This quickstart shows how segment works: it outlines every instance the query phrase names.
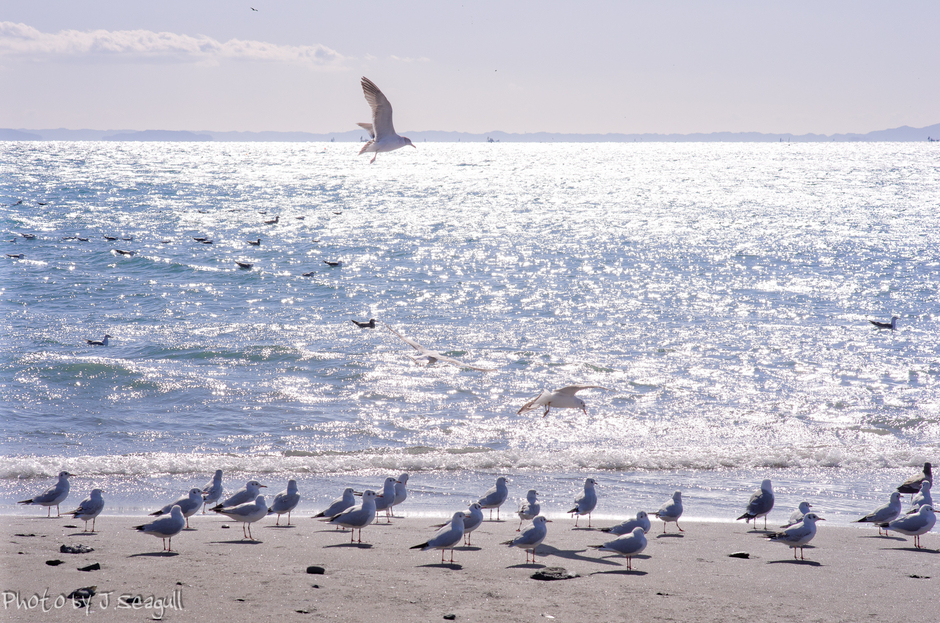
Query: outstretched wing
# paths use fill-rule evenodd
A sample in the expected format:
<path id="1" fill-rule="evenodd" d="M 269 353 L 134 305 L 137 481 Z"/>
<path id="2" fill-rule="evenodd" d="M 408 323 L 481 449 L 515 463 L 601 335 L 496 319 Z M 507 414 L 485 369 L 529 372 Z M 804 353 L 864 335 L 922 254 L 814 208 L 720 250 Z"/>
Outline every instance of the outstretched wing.
<path id="1" fill-rule="evenodd" d="M 534 409 L 539 406 L 544 406 L 547 402 L 549 393 L 543 390 L 538 396 L 531 400 L 520 408 L 517 414 L 520 414 L 526 411 Z"/>
<path id="2" fill-rule="evenodd" d="M 366 130 L 369 134 L 371 139 L 375 139 L 375 134 L 373 129 L 373 125 L 370 123 L 357 123 L 357 125 Z"/>
<path id="3" fill-rule="evenodd" d="M 395 134 L 392 119 L 392 108 L 390 103 L 381 91 L 372 81 L 365 77 L 361 77 L 361 83 L 365 98 L 371 107 L 373 116 L 373 128 L 375 132 L 375 137 L 379 140 L 386 136 Z"/>
<path id="4" fill-rule="evenodd" d="M 560 395 L 573 396 L 578 392 L 582 390 L 589 389 L 601 389 L 609 391 L 609 389 L 605 387 L 601 386 L 587 385 L 574 385 L 572 386 L 568 386 L 557 390 L 553 393 Z"/>
<path id="5" fill-rule="evenodd" d="M 495 369 L 483 368 L 474 366 L 454 358 L 436 352 L 432 355 L 437 360 L 457 366 L 467 368 L 478 371 L 489 372 L 493 372 L 497 370 Z"/>
<path id="6" fill-rule="evenodd" d="M 394 334 L 411 346 L 423 354 L 427 354 L 428 350 L 415 341 L 411 339 L 406 337 L 399 333 L 386 323 L 384 323 L 387 328 Z"/>

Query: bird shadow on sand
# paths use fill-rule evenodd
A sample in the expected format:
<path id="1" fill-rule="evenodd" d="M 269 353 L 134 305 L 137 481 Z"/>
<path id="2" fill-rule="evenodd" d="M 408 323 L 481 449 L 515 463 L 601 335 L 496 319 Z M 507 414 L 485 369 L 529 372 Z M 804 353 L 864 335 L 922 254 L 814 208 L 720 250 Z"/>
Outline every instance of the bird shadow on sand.
<path id="1" fill-rule="evenodd" d="M 901 537 L 895 537 L 880 535 L 866 535 L 859 538 L 870 539 L 887 540 L 891 540 L 903 542 L 907 540 Z"/>
<path id="2" fill-rule="evenodd" d="M 529 563 L 513 565 L 506 567 L 508 569 L 540 569 L 547 568 L 546 564 L 540 563 Z"/>
<path id="3" fill-rule="evenodd" d="M 478 546 L 466 545 L 462 546 L 459 546 L 453 549 L 460 551 L 481 551 L 482 548 Z"/>
<path id="4" fill-rule="evenodd" d="M 931 554 L 936 554 L 940 553 L 940 549 L 934 550 L 922 547 L 923 548 L 916 548 L 912 546 L 906 547 L 889 547 L 881 548 L 882 551 L 906 551 L 922 553 Z"/>
<path id="5" fill-rule="evenodd" d="M 608 575 L 606 574 L 615 575 L 642 576 L 649 574 L 647 572 L 634 569 L 629 569 L 625 568 L 614 570 L 593 572 L 589 575 Z"/>
<path id="6" fill-rule="evenodd" d="M 454 562 L 455 563 L 446 562 L 444 563 L 436 563 L 421 565 L 416 565 L 416 568 L 436 568 L 447 569 L 457 571 L 464 569 L 461 564 Z"/>
<path id="7" fill-rule="evenodd" d="M 790 564 L 794 565 L 807 566 L 819 567 L 823 566 L 819 562 L 810 560 L 786 559 L 784 560 L 780 560 L 768 561 L 767 564 Z"/>
<path id="8" fill-rule="evenodd" d="M 98 534 L 97 532 L 85 531 L 79 531 L 81 532 L 71 533 L 66 536 L 74 537 L 89 536 L 97 536 Z"/>
<path id="9" fill-rule="evenodd" d="M 171 551 L 172 552 L 165 551 L 160 552 L 153 552 L 134 554 L 128 556 L 129 558 L 138 557 L 175 557 L 180 555 L 179 552 Z"/>
<path id="10" fill-rule="evenodd" d="M 584 556 L 580 553 L 588 550 L 560 550 L 550 546 L 541 545 L 539 555 L 543 557 L 552 556 L 567 559 L 609 565 L 616 565 L 617 563 L 601 558 Z"/>
<path id="11" fill-rule="evenodd" d="M 655 536 L 657 539 L 662 538 L 685 538 L 685 535 L 682 533 L 661 533 Z"/>
<path id="12" fill-rule="evenodd" d="M 340 548 L 338 547 L 348 548 L 369 549 L 373 547 L 373 545 L 369 543 L 346 542 L 342 543 L 329 545 L 324 546 L 324 548 Z"/>
<path id="13" fill-rule="evenodd" d="M 224 541 L 211 541 L 210 544 L 233 544 L 256 545 L 264 542 L 259 540 L 241 539 L 236 540 Z"/>
<path id="14" fill-rule="evenodd" d="M 296 528 L 296 525 L 292 524 L 290 525 L 286 525 L 282 526 L 278 525 L 270 526 L 265 526 L 264 529 L 292 529 Z"/>

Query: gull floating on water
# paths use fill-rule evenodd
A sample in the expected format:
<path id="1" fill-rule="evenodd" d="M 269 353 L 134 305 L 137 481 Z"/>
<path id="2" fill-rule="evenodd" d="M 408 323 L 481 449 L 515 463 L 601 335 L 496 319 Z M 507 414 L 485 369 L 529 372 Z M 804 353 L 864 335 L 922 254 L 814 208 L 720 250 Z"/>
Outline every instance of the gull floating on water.
<path id="1" fill-rule="evenodd" d="M 875 326 L 880 329 L 884 329 L 895 330 L 899 317 L 895 316 L 891 318 L 890 322 L 882 322 L 870 320 L 868 321 Z"/>
<path id="2" fill-rule="evenodd" d="M 409 357 L 417 363 L 423 360 L 430 365 L 438 361 L 451 364 L 456 366 L 484 372 L 493 372 L 497 370 L 493 369 L 476 367 L 451 357 L 444 355 L 438 351 L 430 350 L 424 347 L 415 341 L 402 335 L 387 324 L 384 324 L 390 331 L 416 350 L 420 353 L 417 357 Z"/>
<path id="3" fill-rule="evenodd" d="M 393 124 L 393 114 L 392 107 L 389 101 L 379 88 L 369 78 L 361 77 L 361 84 L 365 98 L 372 111 L 372 123 L 358 123 L 359 126 L 368 131 L 372 140 L 368 141 L 360 150 L 359 155 L 366 152 L 371 152 L 375 153 L 370 163 L 374 163 L 378 153 L 392 151 L 407 145 L 414 146 L 409 138 L 396 134 Z"/>
<path id="4" fill-rule="evenodd" d="M 55 505 L 57 508 L 57 517 L 61 516 L 59 512 L 59 506 L 68 496 L 70 487 L 68 478 L 73 475 L 66 471 L 61 471 L 58 475 L 58 481 L 53 487 L 38 495 L 30 499 L 17 502 L 18 504 L 31 505 L 39 505 L 48 507 L 47 517 L 51 517 L 51 506 Z"/>
<path id="5" fill-rule="evenodd" d="M 811 504 L 803 500 L 798 506 L 798 508 L 792 512 L 786 524 L 780 526 L 780 528 L 788 528 L 798 523 L 802 522 L 803 518 L 812 506 Z"/>
<path id="6" fill-rule="evenodd" d="M 546 417 L 549 412 L 550 408 L 572 408 L 581 409 L 586 415 L 586 404 L 582 399 L 575 397 L 577 392 L 587 389 L 601 389 L 609 391 L 607 388 L 601 386 L 585 385 L 574 385 L 561 388 L 553 392 L 543 391 L 535 398 L 524 405 L 520 408 L 517 414 L 543 406 L 545 410 L 542 417 Z"/>
<path id="7" fill-rule="evenodd" d="M 499 519 L 499 507 L 506 501 L 508 494 L 507 479 L 504 477 L 498 477 L 495 485 L 486 492 L 478 501 L 482 509 L 490 509 L 490 518 L 492 521 L 492 510 L 494 507 L 497 511 L 497 522 Z"/>
<path id="8" fill-rule="evenodd" d="M 774 506 L 774 495 L 770 479 L 763 480 L 759 489 L 753 493 L 749 500 L 746 511 L 736 520 L 745 519 L 747 524 L 754 519 L 756 528 L 756 519 L 763 516 L 766 529 L 767 516 Z"/>
<path id="9" fill-rule="evenodd" d="M 354 319 L 350 321 L 360 328 L 366 328 L 375 329 L 375 320 L 371 319 L 367 322 L 358 321 Z"/>
<path id="10" fill-rule="evenodd" d="M 529 563 L 528 554 L 531 550 L 532 556 L 532 563 L 536 563 L 535 556 L 535 550 L 543 541 L 547 534 L 547 528 L 546 523 L 552 522 L 542 515 L 540 515 L 533 519 L 533 525 L 519 536 L 509 541 L 502 542 L 501 544 L 524 549 L 526 552 L 526 564 Z"/>
<path id="11" fill-rule="evenodd" d="M 216 506 L 210 509 L 214 511 L 247 503 L 255 500 L 257 496 L 260 492 L 260 488 L 267 488 L 258 481 L 253 480 L 247 482 L 244 487 Z"/>
<path id="12" fill-rule="evenodd" d="M 856 523 L 872 522 L 879 526 L 879 535 L 881 535 L 882 526 L 895 519 L 899 516 L 902 509 L 899 492 L 896 491 L 891 493 L 889 502 L 877 508 L 870 513 L 856 521 Z"/>
<path id="13" fill-rule="evenodd" d="M 898 493 L 912 494 L 916 493 L 920 490 L 921 486 L 924 481 L 932 481 L 932 466 L 930 462 L 925 462 L 922 472 L 908 479 L 897 488 Z"/>
<path id="14" fill-rule="evenodd" d="M 361 529 L 374 521 L 376 512 L 376 507 L 375 503 L 376 495 L 374 491 L 370 490 L 364 490 L 362 498 L 362 503 L 354 506 L 329 519 L 329 523 L 334 525 L 346 527 L 351 529 L 351 538 L 350 542 L 353 542 L 356 529 L 360 530 L 358 542 L 361 543 Z"/>
<path id="15" fill-rule="evenodd" d="M 169 517 L 162 517 L 150 523 L 132 527 L 136 530 L 163 539 L 163 549 L 166 551 L 172 551 L 172 537 L 181 532 L 185 525 L 185 520 L 182 512 L 179 506 L 172 506 Z"/>
<path id="16" fill-rule="evenodd" d="M 634 529 L 638 527 L 643 529 L 644 533 L 648 533 L 651 528 L 651 523 L 647 513 L 642 510 L 637 512 L 635 519 L 628 519 L 617 525 L 607 528 L 601 528 L 601 532 L 607 532 L 616 535 L 623 535 L 632 533 Z"/>
<path id="17" fill-rule="evenodd" d="M 464 537 L 464 522 L 465 514 L 460 511 L 454 513 L 451 521 L 440 528 L 434 536 L 423 543 L 410 547 L 410 549 L 419 549 L 426 551 L 433 549 L 440 549 L 442 554 L 442 565 L 445 561 L 443 556 L 446 549 L 451 549 L 451 557 L 450 562 L 454 564 L 454 548 Z"/>
<path id="18" fill-rule="evenodd" d="M 920 539 L 920 535 L 930 531 L 934 526 L 936 522 L 936 515 L 932 506 L 925 505 L 920 507 L 919 511 L 913 515 L 908 515 L 890 522 L 878 525 L 886 530 L 892 530 L 907 535 L 915 537 L 915 548 L 921 549 Z"/>
<path id="19" fill-rule="evenodd" d="M 166 505 L 161 509 L 149 514 L 152 516 L 161 516 L 169 513 L 173 507 L 178 506 L 185 517 L 185 526 L 188 530 L 188 518 L 197 512 L 203 503 L 202 490 L 198 488 L 191 488 L 188 495 Z"/>
<path id="20" fill-rule="evenodd" d="M 647 539 L 643 528 L 638 526 L 634 528 L 632 532 L 602 545 L 595 545 L 589 546 L 600 551 L 606 551 L 621 555 L 626 557 L 628 569 L 632 569 L 632 558 L 642 552 L 647 547 Z"/>
<path id="21" fill-rule="evenodd" d="M 211 509 L 216 512 L 227 516 L 234 521 L 242 522 L 243 526 L 243 534 L 247 539 L 255 541 L 250 531 L 250 524 L 261 519 L 268 514 L 268 508 L 266 505 L 264 495 L 259 494 L 253 502 L 244 503 L 234 507 L 218 508 Z M 247 525 L 247 535 L 245 531 Z"/>
<path id="22" fill-rule="evenodd" d="M 203 514 L 205 514 L 206 506 L 210 504 L 215 504 L 221 498 L 223 491 L 222 480 L 223 474 L 222 470 L 216 470 L 212 480 L 205 485 L 202 490 L 203 496 Z"/>
<path id="23" fill-rule="evenodd" d="M 817 529 L 816 522 L 825 520 L 814 513 L 810 512 L 805 514 L 801 522 L 785 530 L 768 535 L 768 539 L 788 545 L 793 551 L 796 560 L 796 548 L 800 548 L 800 560 L 805 560 L 803 553 L 803 548 L 816 534 Z"/>
<path id="24" fill-rule="evenodd" d="M 578 526 L 578 521 L 579 517 L 587 514 L 589 518 L 589 529 L 591 526 L 591 514 L 595 508 L 597 503 L 597 496 L 595 491 L 596 481 L 592 478 L 587 478 L 584 483 L 584 493 L 575 500 L 575 507 L 567 512 L 574 513 L 576 517 L 576 529 Z"/>
<path id="25" fill-rule="evenodd" d="M 680 533 L 685 531 L 679 526 L 678 521 L 683 512 L 683 506 L 681 498 L 681 491 L 675 491 L 671 499 L 665 503 L 654 515 L 664 522 L 664 535 L 666 532 L 666 523 L 671 522 L 675 522 Z"/>
<path id="26" fill-rule="evenodd" d="M 286 513 L 288 516 L 287 525 L 290 525 L 290 513 L 299 503 L 301 497 L 298 491 L 295 479 L 289 479 L 286 490 L 275 495 L 273 502 L 267 514 L 275 513 L 278 515 L 276 525 L 279 525 L 279 520 L 281 515 Z"/>
<path id="27" fill-rule="evenodd" d="M 86 339 L 87 345 L 98 346 L 108 346 L 108 341 L 112 336 L 106 334 L 102 340 L 96 340 Z"/>
<path id="28" fill-rule="evenodd" d="M 88 533 L 87 526 L 87 521 L 93 521 L 93 526 L 91 532 L 95 532 L 95 521 L 97 516 L 102 512 L 104 505 L 104 501 L 102 497 L 102 490 L 97 488 L 92 490 L 89 497 L 81 501 L 78 507 L 74 510 L 67 513 L 73 515 L 74 519 L 85 521 L 84 531 Z"/>
<path id="29" fill-rule="evenodd" d="M 534 489 L 530 489 L 526 494 L 527 501 L 523 503 L 517 513 L 520 518 L 520 523 L 517 532 L 520 532 L 523 521 L 530 521 L 540 514 L 540 505 L 537 499 L 538 492 Z"/>

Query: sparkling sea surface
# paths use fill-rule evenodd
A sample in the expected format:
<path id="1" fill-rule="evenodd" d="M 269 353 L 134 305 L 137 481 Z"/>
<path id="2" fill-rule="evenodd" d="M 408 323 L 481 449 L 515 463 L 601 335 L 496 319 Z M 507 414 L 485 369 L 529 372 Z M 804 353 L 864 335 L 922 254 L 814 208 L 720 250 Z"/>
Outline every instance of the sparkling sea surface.
<path id="1" fill-rule="evenodd" d="M 223 468 L 229 491 L 256 477 L 274 494 L 293 476 L 300 484 L 303 512 L 320 510 L 346 486 L 377 488 L 386 476 L 409 472 L 411 496 L 400 512 L 445 516 L 479 497 L 500 474 L 511 478 L 509 512 L 535 487 L 548 514 L 565 515 L 586 476 L 599 479 L 597 516 L 614 518 L 656 509 L 680 488 L 689 519 L 733 521 L 763 477 L 774 481 L 780 520 L 804 498 L 832 523 L 846 522 L 884 502 L 894 487 L 940 453 L 940 148 L 930 143 L 835 143 L 417 144 L 418 149 L 381 154 L 372 166 L 353 143 L 274 143 L 0 142 L 0 195 L 4 254 L 0 268 L 2 291 L 0 513 L 36 513 L 13 503 L 47 488 L 62 468 L 72 472 L 72 503 L 96 486 L 104 489 L 109 513 L 137 514 L 158 508 Z M 516 411 L 541 391 L 575 384 L 603 385 L 580 393 L 588 410 Z M 385 328 L 385 323 L 425 346 L 492 372 L 412 362 L 415 351 Z M 867 321 L 899 317 L 897 331 L 879 330 Z M 359 329 L 349 321 L 376 318 L 377 329 Z M 107 348 L 85 344 L 112 335 Z"/>

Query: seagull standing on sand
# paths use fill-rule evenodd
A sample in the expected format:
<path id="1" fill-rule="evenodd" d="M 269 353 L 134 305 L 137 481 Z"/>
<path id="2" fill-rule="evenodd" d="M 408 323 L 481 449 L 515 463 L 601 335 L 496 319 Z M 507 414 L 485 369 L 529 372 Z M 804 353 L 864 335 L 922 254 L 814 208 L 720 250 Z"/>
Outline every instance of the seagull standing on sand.
<path id="1" fill-rule="evenodd" d="M 651 528 L 651 523 L 647 513 L 641 510 L 636 513 L 636 518 L 627 520 L 617 525 L 607 528 L 601 528 L 601 532 L 607 532 L 619 536 L 632 533 L 634 529 L 638 527 L 643 529 L 644 533 L 648 533 Z"/>
<path id="2" fill-rule="evenodd" d="M 386 513 L 387 523 L 390 523 L 391 509 L 395 502 L 396 494 L 395 488 L 398 482 L 397 478 L 391 477 L 387 477 L 384 482 L 382 493 L 377 495 L 375 501 L 376 514 L 383 510 Z"/>
<path id="3" fill-rule="evenodd" d="M 178 506 L 172 506 L 169 517 L 163 517 L 150 523 L 132 527 L 136 530 L 163 539 L 163 548 L 165 551 L 172 552 L 172 537 L 182 531 L 185 525 L 185 519 L 182 512 Z"/>
<path id="4" fill-rule="evenodd" d="M 91 532 L 95 532 L 95 522 L 96 518 L 102 511 L 104 506 L 104 502 L 101 489 L 93 489 L 89 497 L 80 502 L 78 508 L 67 513 L 73 515 L 73 518 L 84 521 L 84 532 L 88 532 L 87 527 L 87 521 L 92 520 L 93 524 Z"/>
<path id="5" fill-rule="evenodd" d="M 877 508 L 870 513 L 855 522 L 858 523 L 871 522 L 879 526 L 879 536 L 881 535 L 882 527 L 895 519 L 899 516 L 902 509 L 899 492 L 896 491 L 891 493 L 889 502 Z"/>
<path id="6" fill-rule="evenodd" d="M 681 491 L 675 491 L 671 500 L 666 502 L 654 515 L 664 522 L 664 535 L 666 532 L 666 524 L 669 522 L 675 522 L 679 531 L 684 533 L 684 530 L 679 526 L 678 521 L 683 512 L 683 506 L 681 496 Z"/>
<path id="7" fill-rule="evenodd" d="M 407 483 L 409 479 L 409 473 L 402 473 L 398 478 L 395 485 L 395 498 L 392 507 L 396 506 L 404 502 L 407 498 Z M 393 507 L 392 510 L 392 514 L 394 514 Z"/>
<path id="8" fill-rule="evenodd" d="M 909 515 L 919 512 L 919 508 L 925 505 L 934 507 L 931 492 L 932 485 L 930 481 L 924 481 L 918 494 L 913 498 L 910 509 L 904 514 Z"/>
<path id="9" fill-rule="evenodd" d="M 286 513 L 288 516 L 287 525 L 290 526 L 290 513 L 299 503 L 301 497 L 298 491 L 295 479 L 290 479 L 287 485 L 287 489 L 275 495 L 273 502 L 267 514 L 275 513 L 278 515 L 276 525 L 279 525 L 279 520 L 281 515 Z"/>
<path id="10" fill-rule="evenodd" d="M 746 511 L 736 520 L 745 519 L 747 524 L 754 519 L 756 527 L 756 519 L 763 516 L 765 521 L 765 525 L 764 529 L 766 529 L 767 516 L 774 506 L 774 495 L 770 479 L 763 480 L 759 490 L 755 491 L 750 498 Z"/>
<path id="11" fill-rule="evenodd" d="M 188 530 L 188 518 L 197 512 L 203 503 L 202 490 L 198 488 L 192 488 L 188 495 L 168 504 L 159 510 L 149 514 L 152 516 L 161 516 L 170 513 L 173 507 L 178 506 L 183 514 L 185 519 L 185 526 Z"/>
<path id="12" fill-rule="evenodd" d="M 632 570 L 632 558 L 642 552 L 647 547 L 647 539 L 643 528 L 638 526 L 629 534 L 621 536 L 614 540 L 601 545 L 595 545 L 589 546 L 600 551 L 606 551 L 621 555 L 626 557 L 628 569 Z"/>
<path id="13" fill-rule="evenodd" d="M 459 511 L 454 513 L 451 522 L 440 528 L 434 536 L 424 543 L 410 547 L 410 549 L 419 549 L 426 551 L 433 549 L 441 549 L 442 557 L 441 563 L 445 563 L 444 556 L 445 549 L 451 549 L 451 557 L 450 562 L 454 564 L 454 548 L 464 537 L 464 522 L 465 514 Z"/>
<path id="14" fill-rule="evenodd" d="M 361 543 L 361 529 L 374 521 L 376 513 L 375 506 L 376 493 L 370 490 L 364 490 L 362 498 L 362 503 L 354 506 L 331 518 L 328 522 L 334 525 L 351 528 L 351 538 L 350 542 L 353 542 L 356 528 L 359 530 L 359 538 L 358 542 Z"/>
<path id="15" fill-rule="evenodd" d="M 581 409 L 586 415 L 586 404 L 582 399 L 575 397 L 577 392 L 587 389 L 602 389 L 607 390 L 607 388 L 601 386 L 585 385 L 574 385 L 561 388 L 553 392 L 543 391 L 535 398 L 524 405 L 520 408 L 517 414 L 543 406 L 545 410 L 542 417 L 546 417 L 549 412 L 550 408 L 572 408 Z"/>
<path id="16" fill-rule="evenodd" d="M 243 504 L 254 501 L 260 492 L 260 488 L 267 488 L 258 481 L 253 480 L 247 482 L 244 487 L 216 506 L 209 509 L 214 511 Z"/>
<path id="17" fill-rule="evenodd" d="M 465 545 L 469 547 L 471 533 L 481 525 L 484 519 L 482 511 L 482 506 L 477 502 L 471 504 L 465 513 L 464 522 L 464 531 Z"/>
<path id="18" fill-rule="evenodd" d="M 47 517 L 51 517 L 51 506 L 55 505 L 57 508 L 57 517 L 61 516 L 59 510 L 59 504 L 63 502 L 68 496 L 70 486 L 67 478 L 73 475 L 65 471 L 61 471 L 58 475 L 58 481 L 53 487 L 38 495 L 30 499 L 17 502 L 18 504 L 31 505 L 39 505 L 48 507 Z"/>
<path id="19" fill-rule="evenodd" d="M 579 517 L 587 514 L 589 518 L 589 529 L 591 526 L 591 514 L 595 508 L 597 503 L 597 496 L 595 490 L 596 481 L 592 478 L 587 478 L 584 483 L 584 493 L 575 500 L 575 507 L 567 512 L 576 514 L 576 529 L 578 526 Z"/>
<path id="20" fill-rule="evenodd" d="M 223 474 L 222 470 L 216 470 L 212 480 L 205 485 L 202 490 L 203 496 L 203 514 L 205 514 L 206 506 L 210 504 L 215 504 L 221 498 L 223 491 L 222 480 Z"/>
<path id="21" fill-rule="evenodd" d="M 908 479 L 897 488 L 898 492 L 906 494 L 914 494 L 920 491 L 921 486 L 924 481 L 932 481 L 932 466 L 930 462 L 925 462 L 922 473 L 916 475 Z"/>
<path id="22" fill-rule="evenodd" d="M 355 505 L 355 497 L 353 488 L 349 487 L 344 490 L 343 495 L 339 498 L 334 500 L 327 509 L 315 515 L 314 518 L 324 518 L 331 519 L 336 516 Z M 340 529 L 339 524 L 336 529 Z"/>
<path id="23" fill-rule="evenodd" d="M 792 512 L 786 524 L 779 527 L 785 529 L 802 522 L 803 518 L 812 506 L 811 504 L 803 500 L 798 506 L 798 508 Z"/>
<path id="24" fill-rule="evenodd" d="M 358 125 L 370 133 L 371 139 L 360 150 L 359 155 L 366 152 L 372 152 L 376 154 L 369 163 L 374 163 L 377 153 L 392 151 L 407 145 L 414 146 L 409 138 L 396 134 L 393 124 L 391 103 L 376 85 L 366 77 L 361 77 L 361 83 L 366 101 L 370 105 L 372 113 L 372 123 L 358 123 Z"/>
<path id="25" fill-rule="evenodd" d="M 497 478 L 495 486 L 488 490 L 478 501 L 482 509 L 490 509 L 490 520 L 492 520 L 492 510 L 494 507 L 497 511 L 497 521 L 499 521 L 499 507 L 506 501 L 508 494 L 507 479 L 501 476 Z"/>
<path id="26" fill-rule="evenodd" d="M 243 536 L 248 539 L 254 541 L 250 531 L 250 523 L 257 521 L 264 517 L 268 514 L 268 508 L 266 504 L 264 495 L 259 494 L 254 501 L 232 507 L 220 508 L 211 509 L 216 512 L 227 516 L 234 521 L 242 522 L 243 526 Z M 247 525 L 247 534 L 244 530 Z"/>
<path id="27" fill-rule="evenodd" d="M 547 528 L 546 523 L 552 521 L 541 515 L 533 519 L 533 525 L 519 536 L 514 539 L 500 543 L 512 547 L 518 547 L 526 550 L 526 565 L 529 561 L 528 554 L 531 550 L 532 556 L 532 563 L 536 563 L 535 556 L 535 550 L 543 541 L 547 534 Z"/>
<path id="28" fill-rule="evenodd" d="M 449 363 L 456 366 L 484 372 L 493 372 L 496 370 L 472 366 L 454 358 L 444 355 L 438 351 L 429 350 L 413 340 L 404 336 L 396 331 L 387 324 L 385 326 L 394 334 L 419 352 L 419 356 L 410 358 L 418 364 L 422 359 L 429 365 L 433 364 L 438 361 L 445 363 Z"/>
<path id="29" fill-rule="evenodd" d="M 817 529 L 816 522 L 825 520 L 814 513 L 810 512 L 805 514 L 801 522 L 783 531 L 774 533 L 767 536 L 768 539 L 788 545 L 793 551 L 796 560 L 796 548 L 800 548 L 800 560 L 806 560 L 803 556 L 803 548 L 816 534 Z"/>
<path id="30" fill-rule="evenodd" d="M 540 505 L 537 499 L 538 492 L 534 489 L 532 489 L 527 492 L 527 501 L 522 504 L 517 514 L 520 518 L 520 523 L 517 532 L 520 532 L 523 521 L 530 521 L 540 514 Z"/>
<path id="31" fill-rule="evenodd" d="M 919 512 L 913 515 L 908 515 L 890 522 L 878 525 L 886 530 L 892 530 L 907 535 L 915 537 L 915 548 L 922 549 L 919 536 L 930 531 L 934 526 L 936 522 L 936 515 L 932 506 L 925 505 L 920 507 Z"/>

